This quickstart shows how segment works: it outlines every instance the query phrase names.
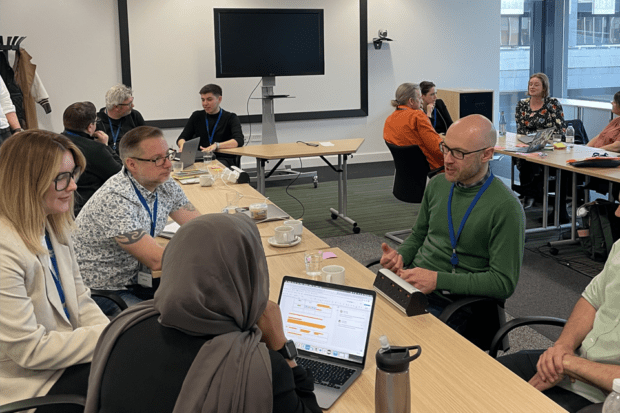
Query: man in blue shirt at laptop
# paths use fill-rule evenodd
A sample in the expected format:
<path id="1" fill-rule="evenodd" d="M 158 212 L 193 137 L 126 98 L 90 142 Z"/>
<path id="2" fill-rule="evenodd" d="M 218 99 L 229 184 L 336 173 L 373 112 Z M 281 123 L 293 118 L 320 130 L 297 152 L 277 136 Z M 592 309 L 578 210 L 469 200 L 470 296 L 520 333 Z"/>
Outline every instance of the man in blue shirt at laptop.
<path id="1" fill-rule="evenodd" d="M 228 149 L 244 146 L 244 137 L 238 116 L 234 113 L 223 110 L 220 106 L 222 99 L 222 90 L 220 86 L 213 84 L 209 84 L 201 88 L 200 92 L 203 110 L 193 112 L 181 134 L 177 140 L 177 144 L 182 152 L 184 142 L 196 138 L 200 138 L 200 150 L 204 152 L 214 152 L 220 149 Z M 216 159 L 226 166 L 239 166 L 239 156 L 217 153 Z"/>

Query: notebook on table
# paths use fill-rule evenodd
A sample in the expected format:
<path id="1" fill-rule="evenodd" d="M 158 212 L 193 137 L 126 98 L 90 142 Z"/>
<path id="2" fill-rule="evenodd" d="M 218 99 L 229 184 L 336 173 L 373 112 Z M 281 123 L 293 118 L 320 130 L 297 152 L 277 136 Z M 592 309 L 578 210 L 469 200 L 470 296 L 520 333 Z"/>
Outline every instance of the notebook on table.
<path id="1" fill-rule="evenodd" d="M 315 393 L 319 406 L 323 409 L 328 409 L 351 385 L 363 371 L 367 359 L 368 344 L 376 298 L 376 291 L 287 276 L 283 280 L 278 302 L 281 310 L 285 336 L 295 342 L 298 351 L 297 364 L 312 372 L 315 380 Z"/>

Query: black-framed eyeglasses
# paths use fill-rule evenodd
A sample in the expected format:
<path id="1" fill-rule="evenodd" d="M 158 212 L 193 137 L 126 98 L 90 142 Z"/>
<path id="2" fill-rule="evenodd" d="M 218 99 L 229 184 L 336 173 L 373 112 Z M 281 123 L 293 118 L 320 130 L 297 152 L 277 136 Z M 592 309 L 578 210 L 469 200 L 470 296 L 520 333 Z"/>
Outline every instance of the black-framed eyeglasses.
<path id="1" fill-rule="evenodd" d="M 80 167 L 76 166 L 71 172 L 63 172 L 57 175 L 57 176 L 53 181 L 55 185 L 55 190 L 60 192 L 66 189 L 70 184 L 71 177 L 77 183 L 82 172 Z"/>
<path id="2" fill-rule="evenodd" d="M 172 161 L 175 157 L 177 153 L 176 150 L 170 149 L 169 149 L 166 155 L 167 156 L 160 157 L 153 159 L 148 159 L 133 157 L 131 158 L 139 161 L 148 162 L 152 162 L 154 163 L 156 167 L 160 167 L 164 165 L 165 161 L 168 160 Z"/>
<path id="3" fill-rule="evenodd" d="M 133 104 L 134 100 L 133 99 L 128 103 L 119 103 L 118 106 L 131 106 Z"/>
<path id="4" fill-rule="evenodd" d="M 440 142 L 439 144 L 439 148 L 441 152 L 444 156 L 450 153 L 452 157 L 458 160 L 463 160 L 465 156 L 474 153 L 481 152 L 491 147 L 486 147 L 478 150 L 466 152 L 460 151 L 462 150 L 453 149 L 449 148 L 444 142 Z"/>

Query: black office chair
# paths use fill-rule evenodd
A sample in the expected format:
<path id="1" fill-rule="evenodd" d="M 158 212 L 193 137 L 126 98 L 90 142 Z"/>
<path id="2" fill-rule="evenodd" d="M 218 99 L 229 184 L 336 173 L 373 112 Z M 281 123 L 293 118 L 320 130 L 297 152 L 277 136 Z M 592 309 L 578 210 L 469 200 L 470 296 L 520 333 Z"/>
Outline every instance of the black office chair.
<path id="1" fill-rule="evenodd" d="M 572 125 L 575 131 L 575 139 L 574 144 L 585 145 L 590 141 L 582 121 L 578 119 L 569 120 L 565 121 L 567 128 L 570 123 Z"/>
<path id="2" fill-rule="evenodd" d="M 490 349 L 497 331 L 506 324 L 505 309 L 504 311 L 505 300 L 496 299 L 491 297 L 477 296 L 454 296 L 456 299 L 444 309 L 438 318 L 443 322 L 448 324 L 453 315 L 460 311 L 466 311 L 470 313 L 467 325 L 462 335 L 476 346 L 485 351 Z M 505 351 L 509 349 L 509 343 L 507 337 L 502 337 L 496 344 L 496 348 L 500 348 Z M 368 268 L 380 263 L 380 258 L 376 258 L 363 263 Z"/>
<path id="3" fill-rule="evenodd" d="M 531 316 L 529 317 L 523 317 L 514 319 L 506 323 L 497 331 L 491 342 L 489 349 L 489 355 L 494 358 L 496 358 L 501 343 L 507 336 L 509 332 L 517 328 L 530 325 L 547 325 L 563 327 L 566 323 L 566 320 L 560 318 L 540 316 Z"/>
<path id="4" fill-rule="evenodd" d="M 0 413 L 13 413 L 20 412 L 35 408 L 56 405 L 75 405 L 84 407 L 86 400 L 84 396 L 72 394 L 73 395 L 49 395 L 22 400 L 10 403 L 0 406 Z"/>
<path id="5" fill-rule="evenodd" d="M 117 294 L 111 291 L 103 290 L 91 289 L 91 297 L 102 297 L 110 300 L 114 302 L 119 308 L 122 311 L 128 308 L 128 307 L 124 300 Z"/>
<path id="6" fill-rule="evenodd" d="M 398 146 L 385 142 L 391 152 L 394 161 L 395 169 L 393 188 L 393 195 L 400 201 L 411 203 L 420 203 L 423 197 L 428 175 L 430 171 L 430 167 L 426 157 L 418 145 L 404 146 Z M 410 229 L 389 232 L 385 234 L 386 237 L 402 245 L 405 236 L 411 233 Z"/>

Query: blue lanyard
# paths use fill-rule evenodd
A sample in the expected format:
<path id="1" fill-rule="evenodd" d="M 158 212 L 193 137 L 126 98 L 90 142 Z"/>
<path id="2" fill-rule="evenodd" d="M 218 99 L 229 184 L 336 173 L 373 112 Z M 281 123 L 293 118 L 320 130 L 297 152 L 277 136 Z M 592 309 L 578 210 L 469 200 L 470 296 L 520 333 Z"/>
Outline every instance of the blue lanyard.
<path id="1" fill-rule="evenodd" d="M 47 230 L 45 233 L 45 238 L 50 257 L 53 267 L 53 271 L 50 271 L 52 275 L 54 281 L 65 313 L 69 320 L 69 314 L 65 302 L 65 297 L 63 289 L 61 283 L 59 279 L 59 271 L 56 258 L 53 249 Z"/>
<path id="2" fill-rule="evenodd" d="M 131 179 L 130 180 L 141 203 L 144 207 L 149 215 L 151 222 L 151 229 L 150 233 L 151 237 L 155 237 L 156 222 L 157 218 L 158 202 L 158 197 L 157 193 L 154 204 L 153 213 L 152 213 L 145 199 Z"/>
<path id="3" fill-rule="evenodd" d="M 458 240 L 464 227 L 465 223 L 474 207 L 482 195 L 490 185 L 492 183 L 494 176 L 492 172 L 480 189 L 472 201 L 461 222 L 458 232 L 455 238 L 452 216 L 451 206 L 455 183 L 452 184 L 448 202 L 448 222 L 452 251 L 452 256 L 450 260 L 453 268 L 453 273 L 455 273 L 455 268 L 460 262 L 456 253 L 456 248 Z"/>
<path id="4" fill-rule="evenodd" d="M 213 133 L 210 133 L 210 131 L 208 119 L 208 113 L 205 118 L 205 119 L 207 131 L 207 135 L 209 139 L 209 144 L 211 145 L 212 144 L 216 129 L 220 120 L 222 114 L 222 110 L 220 107 L 220 111 L 214 127 Z"/>
<path id="5" fill-rule="evenodd" d="M 434 106 L 433 113 L 433 128 L 437 127 L 436 126 L 437 117 L 436 114 L 437 110 L 436 106 Z"/>
<path id="6" fill-rule="evenodd" d="M 114 129 L 110 118 L 108 115 L 108 120 L 113 140 L 113 149 L 116 150 L 116 144 L 121 130 L 122 124 L 122 117 L 119 121 L 118 129 L 114 133 Z"/>
<path id="7" fill-rule="evenodd" d="M 66 134 L 78 137 L 82 137 L 82 136 L 76 133 L 66 130 L 65 131 Z"/>

